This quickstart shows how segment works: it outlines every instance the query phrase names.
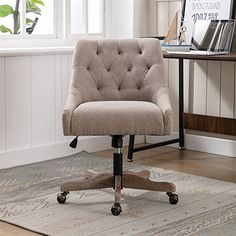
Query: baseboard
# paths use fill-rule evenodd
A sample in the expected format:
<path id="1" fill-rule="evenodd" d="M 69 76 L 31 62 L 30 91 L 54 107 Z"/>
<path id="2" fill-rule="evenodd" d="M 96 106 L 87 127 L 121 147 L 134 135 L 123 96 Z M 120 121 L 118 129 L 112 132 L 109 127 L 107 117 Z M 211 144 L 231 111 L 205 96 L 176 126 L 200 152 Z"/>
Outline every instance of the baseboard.
<path id="1" fill-rule="evenodd" d="M 90 152 L 94 152 L 109 149 L 111 148 L 111 138 L 107 136 L 97 137 L 84 137 L 80 138 L 78 146 L 76 149 L 71 149 L 69 146 L 69 142 L 57 143 L 49 145 L 42 146 L 19 150 L 15 150 L 3 152 L 0 153 L 0 169 L 8 168 L 32 163 L 54 159 L 71 155 L 79 152 L 83 150 Z M 198 135 L 186 134 L 185 137 L 185 148 L 189 150 L 199 151 L 204 152 L 215 154 L 228 156 L 232 157 L 236 157 L 236 141 L 224 139 L 202 136 Z M 146 143 L 152 143 L 164 141 L 169 139 L 173 139 L 178 138 L 178 133 L 173 133 L 169 136 L 146 136 Z M 135 143 L 144 143 L 144 137 L 142 136 L 135 136 Z M 128 145 L 128 135 L 124 139 L 124 145 Z M 173 144 L 172 147 L 178 147 L 178 144 Z"/>
<path id="2" fill-rule="evenodd" d="M 199 135 L 185 134 L 185 148 L 189 150 L 204 152 L 213 154 L 229 156 L 230 157 L 236 157 L 236 141 L 211 137 L 201 136 Z M 178 133 L 173 133 L 169 136 L 147 136 L 146 138 L 146 142 L 149 143 L 155 143 L 163 141 L 170 139 L 178 138 Z M 177 144 L 169 145 L 174 147 L 178 147 L 178 142 Z"/>
<path id="3" fill-rule="evenodd" d="M 205 152 L 215 154 L 227 156 L 232 157 L 236 157 L 236 141 L 211 137 L 201 136 L 197 135 L 187 134 L 185 143 L 186 149 L 197 151 Z"/>
<path id="4" fill-rule="evenodd" d="M 49 160 L 63 157 L 71 155 L 79 152 L 83 150 L 90 152 L 95 152 L 111 148 L 111 138 L 107 136 L 95 136 L 91 137 L 80 137 L 77 148 L 73 149 L 69 147 L 69 142 L 56 143 L 48 145 L 41 146 L 29 148 L 25 149 L 0 152 L 0 169 L 3 169 L 17 166 Z M 136 143 L 144 143 L 144 136 L 137 136 L 135 142 Z M 124 145 L 128 145 L 128 136 L 124 138 Z"/>

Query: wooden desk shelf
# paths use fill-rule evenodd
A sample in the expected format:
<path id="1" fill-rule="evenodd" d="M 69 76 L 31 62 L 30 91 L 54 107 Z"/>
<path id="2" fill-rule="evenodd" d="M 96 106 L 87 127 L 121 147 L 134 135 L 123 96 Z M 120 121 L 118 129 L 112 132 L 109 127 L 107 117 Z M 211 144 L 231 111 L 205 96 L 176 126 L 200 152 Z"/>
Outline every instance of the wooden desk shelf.
<path id="1" fill-rule="evenodd" d="M 184 128 L 187 129 L 201 131 L 207 132 L 220 134 L 231 135 L 236 136 L 236 119 L 226 118 L 211 116 L 202 115 L 189 113 L 184 113 Z"/>

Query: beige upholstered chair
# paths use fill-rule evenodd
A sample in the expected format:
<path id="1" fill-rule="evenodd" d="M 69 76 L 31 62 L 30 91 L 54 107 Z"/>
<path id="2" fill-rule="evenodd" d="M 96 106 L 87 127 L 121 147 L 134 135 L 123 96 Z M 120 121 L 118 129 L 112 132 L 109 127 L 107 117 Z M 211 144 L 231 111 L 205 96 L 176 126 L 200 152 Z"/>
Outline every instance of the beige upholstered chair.
<path id="1" fill-rule="evenodd" d="M 66 202 L 66 195 L 71 191 L 94 189 L 113 187 L 115 190 L 115 202 L 111 209 L 113 215 L 119 215 L 121 211 L 120 200 L 121 188 L 128 188 L 142 189 L 167 192 L 170 203 L 175 204 L 178 202 L 178 195 L 171 193 L 176 191 L 175 184 L 164 182 L 156 182 L 149 180 L 150 174 L 148 171 L 135 172 L 123 172 L 122 167 L 122 155 L 121 151 L 122 143 L 122 139 L 124 135 L 166 135 L 170 133 L 172 124 L 172 111 L 167 88 L 164 77 L 164 70 L 162 53 L 158 39 L 103 39 L 99 40 L 80 40 L 76 45 L 73 62 L 72 77 L 68 98 L 63 115 L 63 119 L 64 135 L 73 135 L 78 136 L 87 135 L 110 135 L 112 138 L 112 147 L 115 147 L 113 173 L 88 171 L 85 180 L 76 182 L 72 181 L 62 184 L 61 189 L 62 192 L 58 194 L 57 199 L 60 204 Z M 71 146 L 75 145 L 75 139 Z"/>

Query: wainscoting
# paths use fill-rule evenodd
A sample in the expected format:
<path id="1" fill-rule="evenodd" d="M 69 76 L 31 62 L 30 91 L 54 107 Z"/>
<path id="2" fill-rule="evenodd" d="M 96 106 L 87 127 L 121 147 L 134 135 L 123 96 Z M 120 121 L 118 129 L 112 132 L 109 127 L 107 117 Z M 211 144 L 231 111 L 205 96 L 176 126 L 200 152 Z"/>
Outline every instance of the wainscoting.
<path id="1" fill-rule="evenodd" d="M 73 153 L 70 149 L 59 154 L 61 150 L 59 143 L 65 147 L 69 138 L 63 137 L 61 121 L 61 112 L 66 100 L 71 68 L 72 52 L 67 54 L 35 55 L 21 55 L 21 54 L 14 56 L 4 56 L 0 57 L 0 146 L 0 156 L 1 168 L 12 166 L 16 164 L 23 164 L 53 158 L 52 154 L 55 154 L 55 149 L 58 156 Z"/>
<path id="2" fill-rule="evenodd" d="M 1 97 L 0 110 L 0 131 L 1 129 L 0 148 L 1 151 L 12 151 L 18 149 L 23 149 L 31 147 L 36 147 L 40 145 L 47 145 L 51 143 L 58 143 L 69 140 L 62 135 L 61 119 L 60 115 L 66 100 L 71 68 L 72 54 L 66 54 L 64 55 L 38 55 L 2 57 L 0 59 L 1 76 L 0 77 Z"/>

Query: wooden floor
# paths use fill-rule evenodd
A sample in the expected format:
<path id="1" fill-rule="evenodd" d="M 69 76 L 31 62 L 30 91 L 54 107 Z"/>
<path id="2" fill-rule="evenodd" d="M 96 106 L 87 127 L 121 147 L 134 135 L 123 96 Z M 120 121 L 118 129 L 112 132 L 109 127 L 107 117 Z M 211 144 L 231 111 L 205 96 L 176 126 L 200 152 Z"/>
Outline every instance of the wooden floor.
<path id="1" fill-rule="evenodd" d="M 151 149 L 144 151 L 138 152 L 134 154 L 134 163 L 152 166 L 181 172 L 197 175 L 203 176 L 220 180 L 222 180 L 236 183 L 236 158 L 233 158 L 224 156 L 205 153 L 185 150 L 181 151 L 179 149 L 171 147 L 161 147 L 159 148 Z M 106 157 L 112 157 L 113 153 L 113 150 L 108 150 L 106 151 L 97 152 L 96 155 Z M 127 155 L 127 148 L 123 148 L 124 158 L 125 159 Z"/>
<path id="2" fill-rule="evenodd" d="M 140 152 L 134 154 L 134 163 L 152 166 L 166 169 L 198 175 L 207 177 L 236 183 L 236 158 L 233 158 L 217 155 L 208 154 L 204 153 L 185 150 L 180 152 L 178 149 L 170 147 L 162 147 L 160 148 L 152 149 Z M 0 222 L 0 236 L 33 236 L 40 235 L 2 222 Z M 112 158 L 113 150 L 108 150 L 95 153 L 98 156 Z M 127 148 L 123 148 L 124 156 L 125 160 L 127 153 Z"/>
<path id="3" fill-rule="evenodd" d="M 0 221 L 0 236 L 37 236 L 42 234 L 38 234 L 30 231 L 13 225 L 3 222 Z"/>

